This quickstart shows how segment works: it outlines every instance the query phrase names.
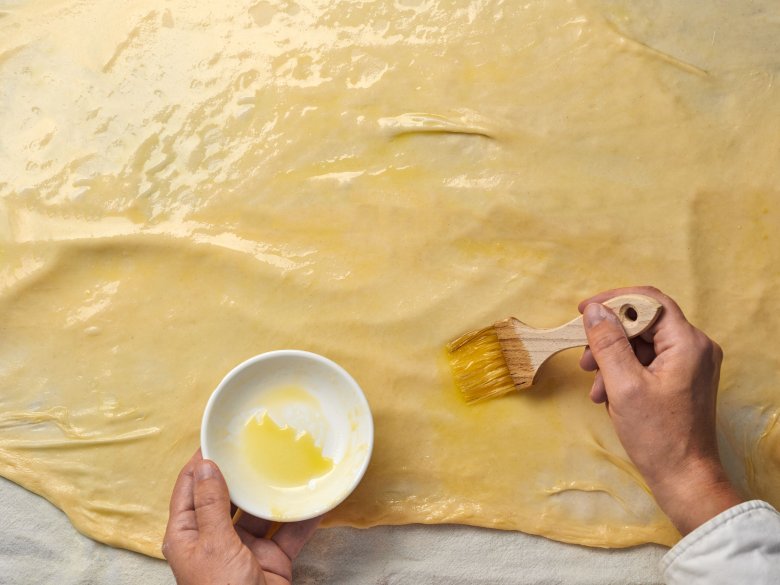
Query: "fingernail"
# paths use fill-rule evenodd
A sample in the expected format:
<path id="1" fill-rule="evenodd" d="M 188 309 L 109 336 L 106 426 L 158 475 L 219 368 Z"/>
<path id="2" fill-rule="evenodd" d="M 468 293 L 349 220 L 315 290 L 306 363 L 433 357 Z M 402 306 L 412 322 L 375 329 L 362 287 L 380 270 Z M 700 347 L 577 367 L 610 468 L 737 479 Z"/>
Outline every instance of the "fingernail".
<path id="1" fill-rule="evenodd" d="M 213 464 L 206 460 L 202 460 L 197 466 L 195 470 L 195 478 L 199 481 L 207 480 L 215 476 L 215 470 Z"/>
<path id="2" fill-rule="evenodd" d="M 590 303 L 585 309 L 583 316 L 585 325 L 590 328 L 596 326 L 608 317 L 608 311 L 601 303 Z"/>

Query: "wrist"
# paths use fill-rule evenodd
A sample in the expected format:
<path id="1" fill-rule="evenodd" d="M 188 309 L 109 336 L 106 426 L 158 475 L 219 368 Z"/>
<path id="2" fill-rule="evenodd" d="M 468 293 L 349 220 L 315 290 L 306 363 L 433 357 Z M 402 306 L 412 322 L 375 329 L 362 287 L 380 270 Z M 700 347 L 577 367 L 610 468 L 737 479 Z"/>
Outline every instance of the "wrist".
<path id="1" fill-rule="evenodd" d="M 684 536 L 724 511 L 745 501 L 730 481 L 719 461 L 698 461 L 686 467 L 685 471 L 650 486 L 658 504 L 679 531 Z"/>

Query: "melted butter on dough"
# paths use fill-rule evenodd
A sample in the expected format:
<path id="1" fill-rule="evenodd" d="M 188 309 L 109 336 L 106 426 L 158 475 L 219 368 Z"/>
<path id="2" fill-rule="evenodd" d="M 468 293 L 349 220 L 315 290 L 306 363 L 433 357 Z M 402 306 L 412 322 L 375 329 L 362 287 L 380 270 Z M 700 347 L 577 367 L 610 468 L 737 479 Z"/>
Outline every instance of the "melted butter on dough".
<path id="1" fill-rule="evenodd" d="M 570 320 L 579 299 L 603 288 L 650 281 L 676 297 L 693 320 L 723 344 L 726 352 L 719 415 L 721 447 L 730 473 L 747 493 L 780 505 L 779 361 L 772 336 L 777 329 L 780 201 L 780 99 L 773 48 L 779 20 L 775 3 L 654 4 L 652 14 L 627 1 L 545 2 L 522 7 L 498 2 L 346 3 L 312 0 L 293 3 L 225 1 L 217 15 L 209 3 L 66 1 L 10 6 L 0 20 L 0 150 L 0 473 L 53 501 L 79 530 L 101 541 L 158 556 L 174 477 L 196 446 L 204 402 L 227 370 L 254 354 L 287 346 L 311 350 L 337 360 L 360 381 L 376 418 L 373 461 L 356 492 L 326 519 L 329 524 L 461 523 L 531 532 L 567 542 L 616 547 L 652 542 L 670 545 L 680 537 L 657 507 L 614 435 L 605 411 L 587 400 L 590 377 L 577 369 L 577 352 L 562 353 L 546 364 L 533 390 L 466 407 L 453 385 L 441 347 L 458 334 L 512 314 L 539 328 Z"/>

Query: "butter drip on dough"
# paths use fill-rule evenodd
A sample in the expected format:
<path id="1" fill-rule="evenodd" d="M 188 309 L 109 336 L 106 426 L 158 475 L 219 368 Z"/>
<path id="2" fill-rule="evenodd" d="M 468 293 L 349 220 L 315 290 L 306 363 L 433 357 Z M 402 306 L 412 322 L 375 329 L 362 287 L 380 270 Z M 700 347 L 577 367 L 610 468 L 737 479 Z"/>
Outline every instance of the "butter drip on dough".
<path id="1" fill-rule="evenodd" d="M 588 402 L 589 376 L 577 370 L 575 351 L 555 356 L 532 391 L 466 407 L 452 385 L 441 348 L 453 336 L 512 314 L 537 327 L 554 326 L 571 318 L 578 299 L 600 289 L 637 282 L 654 282 L 678 298 L 692 320 L 721 342 L 726 352 L 720 407 L 721 445 L 730 473 L 747 493 L 780 505 L 779 365 L 776 349 L 780 207 L 780 100 L 774 56 L 779 7 L 768 1 L 750 9 L 727 2 L 686 8 L 660 1 L 648 15 L 629 2 L 461 2 L 335 3 L 328 1 L 225 3 L 139 2 L 63 1 L 7 7 L 0 20 L 0 259 L 0 473 L 62 507 L 79 530 L 103 542 L 159 557 L 170 491 L 177 471 L 195 449 L 201 412 L 210 392 L 233 365 L 262 351 L 291 346 L 323 353 L 348 368 L 365 390 L 375 415 L 376 441 L 372 463 L 358 491 L 326 519 L 329 524 L 461 523 L 531 532 L 567 542 L 615 547 L 651 542 L 671 544 L 678 538 L 619 445 L 604 410 Z"/>

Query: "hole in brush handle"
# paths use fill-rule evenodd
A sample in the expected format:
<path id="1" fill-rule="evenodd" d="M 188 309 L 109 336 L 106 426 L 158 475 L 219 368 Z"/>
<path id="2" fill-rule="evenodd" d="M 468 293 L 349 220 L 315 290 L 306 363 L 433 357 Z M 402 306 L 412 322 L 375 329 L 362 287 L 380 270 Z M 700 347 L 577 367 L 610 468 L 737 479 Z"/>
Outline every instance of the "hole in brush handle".
<path id="1" fill-rule="evenodd" d="M 636 308 L 628 304 L 621 307 L 620 313 L 622 317 L 629 321 L 634 322 L 638 319 L 638 314 Z"/>

